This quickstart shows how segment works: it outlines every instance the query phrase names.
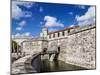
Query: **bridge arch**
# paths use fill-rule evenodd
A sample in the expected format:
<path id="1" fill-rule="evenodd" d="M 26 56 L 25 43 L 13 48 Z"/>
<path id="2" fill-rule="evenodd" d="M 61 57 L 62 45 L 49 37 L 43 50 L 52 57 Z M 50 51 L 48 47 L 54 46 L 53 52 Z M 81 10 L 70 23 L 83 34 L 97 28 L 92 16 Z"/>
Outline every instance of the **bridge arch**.
<path id="1" fill-rule="evenodd" d="M 43 48 L 43 53 L 46 53 L 47 52 L 47 48 Z"/>

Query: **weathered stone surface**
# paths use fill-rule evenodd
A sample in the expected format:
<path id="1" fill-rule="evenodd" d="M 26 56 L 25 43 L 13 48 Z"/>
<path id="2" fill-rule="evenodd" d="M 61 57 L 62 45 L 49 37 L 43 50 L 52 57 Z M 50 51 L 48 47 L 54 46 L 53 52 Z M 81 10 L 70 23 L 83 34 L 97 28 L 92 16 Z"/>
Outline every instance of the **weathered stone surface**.
<path id="1" fill-rule="evenodd" d="M 90 27 L 88 26 L 83 28 L 79 28 L 71 31 L 72 30 L 70 30 L 69 34 L 67 30 L 65 31 L 65 36 L 57 37 L 57 33 L 56 32 L 56 37 L 53 37 L 53 33 L 51 38 L 41 39 L 32 40 L 28 39 L 23 41 L 25 41 L 22 46 L 22 40 L 19 40 L 19 42 L 17 38 L 18 43 L 20 43 L 22 48 L 23 48 L 21 52 L 25 53 L 25 55 L 29 55 L 36 54 L 44 50 L 44 48 L 47 48 L 47 51 L 58 51 L 58 47 L 60 49 L 60 53 L 58 59 L 64 61 L 64 62 L 79 66 L 84 67 L 88 69 L 95 69 L 96 65 L 95 67 L 96 61 L 95 62 L 96 50 L 96 34 L 95 30 L 96 28 L 93 24 L 92 28 L 90 25 Z M 19 60 L 15 62 L 12 66 L 13 67 L 12 70 L 13 73 L 25 72 L 24 67 L 18 66 L 20 65 L 24 65 L 23 62 L 24 64 L 24 59 L 20 60 Z M 25 59 L 26 61 L 26 56 Z M 31 58 L 30 60 L 32 60 Z M 22 70 L 24 71 L 21 71 Z"/>
<path id="2" fill-rule="evenodd" d="M 36 68 L 35 67 L 37 66 L 32 67 L 31 63 L 33 59 L 35 63 L 38 62 L 36 61 L 41 59 L 36 59 L 34 60 L 34 58 L 39 54 L 34 54 L 34 57 L 33 55 L 29 55 L 21 58 L 16 61 L 12 64 L 12 69 L 11 73 L 14 74 L 28 73 L 32 73 L 37 72 Z"/>
<path id="3" fill-rule="evenodd" d="M 60 56 L 59 54 L 59 59 L 65 61 L 66 63 L 70 63 L 84 67 L 89 68 L 87 69 L 95 68 L 95 48 L 96 50 L 95 45 L 95 29 L 93 29 L 85 31 L 71 35 L 69 35 L 68 39 L 63 40 L 63 39 L 60 41 L 61 45 L 60 44 L 61 49 Z"/>

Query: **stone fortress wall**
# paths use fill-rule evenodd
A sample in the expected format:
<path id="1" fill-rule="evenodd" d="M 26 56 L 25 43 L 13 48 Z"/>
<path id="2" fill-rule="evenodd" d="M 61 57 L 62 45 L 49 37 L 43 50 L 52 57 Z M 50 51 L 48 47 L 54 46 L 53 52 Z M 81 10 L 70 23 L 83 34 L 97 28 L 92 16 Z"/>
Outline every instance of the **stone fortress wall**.
<path id="1" fill-rule="evenodd" d="M 79 66 L 84 67 L 90 69 L 95 69 L 96 59 L 95 60 L 96 54 L 96 32 L 95 28 L 96 29 L 95 25 L 90 25 L 92 26 L 86 26 L 81 28 L 77 28 L 70 31 L 69 33 L 65 34 L 66 35 L 58 38 L 56 37 L 54 38 L 53 36 L 50 40 L 49 38 L 49 45 L 48 49 L 54 48 L 54 46 L 56 50 L 58 46 L 59 48 L 60 46 L 60 51 L 59 58 L 57 59 L 64 61 L 64 62 Z M 49 35 L 57 34 L 58 33 L 53 33 Z"/>
<path id="2" fill-rule="evenodd" d="M 96 63 L 95 59 L 96 55 L 95 52 L 96 54 L 96 30 L 95 32 L 96 26 L 94 25 L 87 25 L 89 26 L 80 27 L 76 26 L 74 27 L 66 28 L 66 29 L 53 32 L 48 32 L 47 28 L 42 29 L 42 32 L 40 34 L 40 38 L 36 39 L 26 39 L 22 41 L 20 40 L 19 42 L 18 39 L 16 39 L 14 40 L 20 43 L 21 42 L 21 43 L 23 42 L 22 48 L 23 47 L 22 51 L 27 53 L 29 52 L 31 54 L 36 53 L 41 51 L 45 48 L 47 48 L 48 51 L 52 51 L 56 50 L 57 51 L 59 47 L 60 53 L 58 59 L 70 64 L 71 64 L 83 67 L 90 69 L 95 69 L 95 65 Z M 24 42 L 25 41 L 27 42 Z"/>

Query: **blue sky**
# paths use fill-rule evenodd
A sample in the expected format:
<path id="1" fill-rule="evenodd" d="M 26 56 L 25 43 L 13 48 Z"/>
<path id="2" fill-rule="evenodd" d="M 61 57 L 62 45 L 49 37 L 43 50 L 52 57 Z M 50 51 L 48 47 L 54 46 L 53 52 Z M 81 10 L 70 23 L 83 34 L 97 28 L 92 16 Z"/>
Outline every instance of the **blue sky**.
<path id="1" fill-rule="evenodd" d="M 18 37 L 25 36 L 39 36 L 39 34 L 41 31 L 42 27 L 47 27 L 49 31 L 50 33 L 50 31 L 54 31 L 66 28 L 67 27 L 71 27 L 77 25 L 81 26 L 95 23 L 95 7 L 87 5 L 80 5 L 64 4 L 47 3 L 31 2 L 24 2 L 12 1 L 12 36 Z"/>

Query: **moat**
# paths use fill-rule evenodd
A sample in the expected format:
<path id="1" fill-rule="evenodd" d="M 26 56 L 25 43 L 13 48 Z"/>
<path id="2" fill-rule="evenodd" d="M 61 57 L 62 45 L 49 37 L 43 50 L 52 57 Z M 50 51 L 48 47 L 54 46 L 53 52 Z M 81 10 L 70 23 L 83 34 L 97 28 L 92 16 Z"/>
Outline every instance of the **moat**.
<path id="1" fill-rule="evenodd" d="M 40 64 L 38 64 L 37 68 L 37 72 L 40 73 L 49 72 L 53 72 L 66 71 L 72 71 L 75 70 L 73 71 L 78 70 L 86 70 L 86 68 L 81 67 L 69 64 L 66 63 L 62 61 L 56 60 L 57 61 L 52 61 L 52 62 L 46 59 L 44 60 L 42 60 Z"/>

